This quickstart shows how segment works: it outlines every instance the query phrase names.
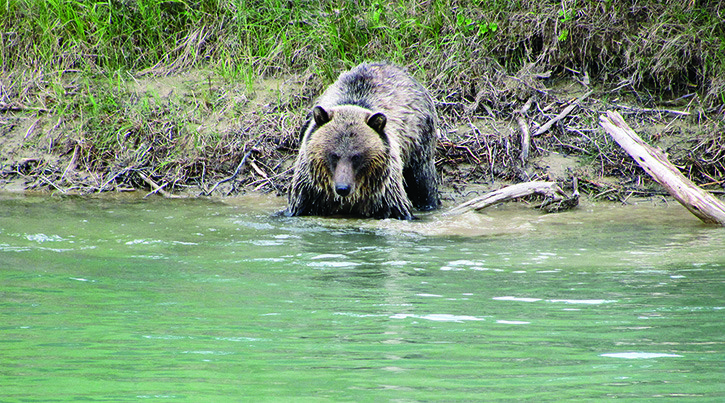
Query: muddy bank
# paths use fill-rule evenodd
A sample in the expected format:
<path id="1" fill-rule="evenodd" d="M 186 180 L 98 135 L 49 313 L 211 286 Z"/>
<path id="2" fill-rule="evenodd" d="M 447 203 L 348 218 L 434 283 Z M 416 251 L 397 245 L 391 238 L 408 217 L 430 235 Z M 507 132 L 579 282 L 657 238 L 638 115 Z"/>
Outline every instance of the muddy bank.
<path id="1" fill-rule="evenodd" d="M 4 111 L 0 128 L 0 190 L 28 190 L 64 194 L 84 194 L 138 190 L 166 195 L 205 196 L 226 196 L 252 192 L 286 194 L 298 142 L 298 129 L 315 97 L 324 87 L 321 79 L 310 73 L 255 81 L 252 91 L 202 70 L 166 77 L 150 77 L 128 81 L 108 95 L 119 110 L 97 117 L 67 117 L 43 108 L 20 107 Z M 656 105 L 642 103 L 633 91 L 588 85 L 576 75 L 554 79 L 535 69 L 525 69 L 514 75 L 494 74 L 479 83 L 474 99 L 457 98 L 432 87 L 441 121 L 436 164 L 443 180 L 443 199 L 452 204 L 508 184 L 532 180 L 555 180 L 568 189 L 574 176 L 579 179 L 579 190 L 590 198 L 626 201 L 629 197 L 665 194 L 599 127 L 599 117 L 605 110 L 617 110 L 646 141 L 663 149 L 688 178 L 717 195 L 722 195 L 725 175 L 725 142 L 722 116 L 699 105 L 696 93 Z M 78 90 L 80 85 L 70 80 L 66 91 Z M 530 131 L 530 144 L 523 143 L 525 127 Z"/>
<path id="2" fill-rule="evenodd" d="M 437 163 L 444 185 L 444 199 L 452 203 L 507 184 L 540 179 L 557 180 L 565 187 L 578 177 L 581 192 L 595 199 L 626 200 L 631 197 L 662 194 L 662 190 L 599 128 L 599 116 L 606 110 L 618 111 L 647 142 L 663 149 L 686 176 L 704 188 L 722 196 L 725 173 L 724 105 L 725 75 L 723 8 L 718 2 L 640 1 L 634 3 L 561 1 L 493 2 L 440 0 L 388 3 L 369 0 L 333 3 L 259 2 L 258 7 L 236 2 L 160 2 L 140 0 L 86 7 L 74 1 L 41 8 L 27 2 L 8 2 L 0 15 L 3 57 L 0 67 L 0 188 L 61 194 L 89 194 L 137 190 L 165 195 L 236 195 L 249 192 L 286 194 L 298 141 L 298 130 L 314 99 L 339 73 L 364 61 L 387 60 L 404 66 L 432 92 L 441 121 Z"/>

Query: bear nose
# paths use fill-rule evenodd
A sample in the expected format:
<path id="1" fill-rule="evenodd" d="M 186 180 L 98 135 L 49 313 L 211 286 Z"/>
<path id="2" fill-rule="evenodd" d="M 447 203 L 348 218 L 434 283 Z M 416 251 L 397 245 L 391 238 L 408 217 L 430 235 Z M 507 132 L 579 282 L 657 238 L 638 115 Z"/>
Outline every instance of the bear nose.
<path id="1" fill-rule="evenodd" d="M 335 190 L 337 194 L 343 197 L 347 196 L 350 192 L 351 190 L 351 186 L 347 184 L 336 184 L 335 186 Z"/>

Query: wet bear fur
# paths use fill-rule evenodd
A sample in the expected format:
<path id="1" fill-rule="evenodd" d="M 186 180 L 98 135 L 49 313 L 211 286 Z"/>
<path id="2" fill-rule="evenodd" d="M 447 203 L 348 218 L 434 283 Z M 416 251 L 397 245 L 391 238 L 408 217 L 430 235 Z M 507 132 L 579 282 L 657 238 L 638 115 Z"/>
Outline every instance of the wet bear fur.
<path id="1" fill-rule="evenodd" d="M 434 163 L 434 156 L 437 138 L 437 116 L 433 101 L 426 89 L 401 68 L 387 63 L 360 64 L 342 75 L 318 99 L 301 131 L 301 144 L 296 162 L 286 215 L 293 216 L 315 215 L 320 216 L 334 215 L 383 218 L 413 219 L 412 207 L 424 211 L 436 209 L 440 204 L 437 189 L 438 179 Z"/>

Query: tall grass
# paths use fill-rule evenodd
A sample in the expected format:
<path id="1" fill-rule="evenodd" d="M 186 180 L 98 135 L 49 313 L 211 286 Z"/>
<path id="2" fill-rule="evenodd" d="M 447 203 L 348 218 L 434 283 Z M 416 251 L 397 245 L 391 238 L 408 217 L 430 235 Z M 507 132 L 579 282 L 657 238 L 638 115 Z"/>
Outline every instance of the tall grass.
<path id="1" fill-rule="evenodd" d="M 725 12 L 725 7 L 718 2 L 649 1 L 631 2 L 565 0 L 561 1 L 402 0 L 398 1 L 364 0 L 357 1 L 219 0 L 110 0 L 104 1 L 66 0 L 4 0 L 0 6 L 0 34 L 2 49 L 2 70 L 35 69 L 46 71 L 70 70 L 90 74 L 105 74 L 109 71 L 149 72 L 167 74 L 192 67 L 209 66 L 230 78 L 251 82 L 251 76 L 282 74 L 308 69 L 332 80 L 338 71 L 367 59 L 385 59 L 426 69 L 429 78 L 442 71 L 452 74 L 484 74 L 473 66 L 485 59 L 493 60 L 513 73 L 528 62 L 539 60 L 561 72 L 564 68 L 587 69 L 594 75 L 618 74 L 635 85 L 646 84 L 675 92 L 693 84 L 708 92 L 725 72 L 725 24 L 720 16 Z"/>
<path id="2" fill-rule="evenodd" d="M 608 70 L 610 65 L 632 70 L 631 75 L 640 82 L 648 79 L 673 82 L 683 77 L 703 84 L 722 73 L 725 26 L 720 16 L 725 10 L 718 2 L 646 1 L 634 3 L 605 1 L 549 1 L 403 0 L 395 2 L 375 0 L 345 1 L 223 0 L 114 0 L 89 2 L 84 0 L 5 0 L 0 7 L 0 28 L 2 32 L 2 67 L 4 71 L 22 68 L 76 69 L 91 73 L 112 70 L 141 71 L 155 67 L 177 68 L 234 63 L 252 67 L 257 75 L 283 73 L 315 66 L 316 70 L 329 74 L 365 59 L 387 59 L 408 64 L 427 58 L 426 67 L 434 67 L 445 59 L 456 58 L 457 64 L 476 64 L 481 57 L 490 57 L 514 72 L 526 62 L 542 57 L 555 66 Z"/>

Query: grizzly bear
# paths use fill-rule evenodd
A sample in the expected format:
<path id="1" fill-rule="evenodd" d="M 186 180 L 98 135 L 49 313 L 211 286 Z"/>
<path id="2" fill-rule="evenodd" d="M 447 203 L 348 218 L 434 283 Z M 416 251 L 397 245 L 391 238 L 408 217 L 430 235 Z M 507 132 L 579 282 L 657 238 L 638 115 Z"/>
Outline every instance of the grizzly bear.
<path id="1" fill-rule="evenodd" d="M 285 214 L 289 216 L 317 215 L 322 216 L 334 215 L 383 218 L 413 219 L 412 207 L 425 211 L 436 209 L 440 205 L 434 159 L 437 137 L 437 116 L 433 100 L 425 88 L 400 67 L 386 63 L 371 63 L 360 65 L 342 74 L 318 99 L 301 130 L 301 144 L 294 168 L 293 180 L 289 194 L 289 205 Z"/>

